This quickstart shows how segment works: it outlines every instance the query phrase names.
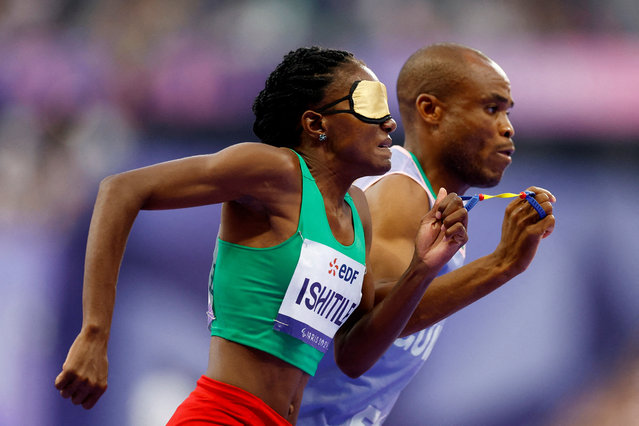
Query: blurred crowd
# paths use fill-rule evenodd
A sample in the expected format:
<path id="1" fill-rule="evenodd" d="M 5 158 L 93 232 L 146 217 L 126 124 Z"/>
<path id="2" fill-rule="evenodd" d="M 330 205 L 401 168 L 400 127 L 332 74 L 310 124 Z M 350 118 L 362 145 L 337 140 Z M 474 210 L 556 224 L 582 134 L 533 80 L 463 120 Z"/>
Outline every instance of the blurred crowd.
<path id="1" fill-rule="evenodd" d="M 607 271 L 622 278 L 609 293 L 636 295 L 627 277 L 636 276 L 633 255 L 620 246 L 601 215 L 586 215 L 595 202 L 580 195 L 583 180 L 613 201 L 607 213 L 623 221 L 623 207 L 637 202 L 626 199 L 628 188 L 636 188 L 639 136 L 635 105 L 639 107 L 639 81 L 634 76 L 639 65 L 639 3 L 635 0 L 512 0 L 392 0 L 4 0 L 0 2 L 0 297 L 13 303 L 0 311 L 3 344 L 0 348 L 0 424 L 43 424 L 60 401 L 52 399 L 54 374 L 79 320 L 82 253 L 89 213 L 100 180 L 108 174 L 171 157 L 176 146 L 175 156 L 212 151 L 229 143 L 253 139 L 251 104 L 268 74 L 286 52 L 302 45 L 318 44 L 351 50 L 369 64 L 387 82 L 392 113 L 396 111 L 393 82 L 400 65 L 416 47 L 440 40 L 460 41 L 475 47 L 493 46 L 491 53 L 511 76 L 517 107 L 514 122 L 517 127 L 536 117 L 550 127 L 548 146 L 575 128 L 584 127 L 585 120 L 570 122 L 571 112 L 587 109 L 611 129 L 628 129 L 621 144 L 603 131 L 593 136 L 599 149 L 622 145 L 632 154 L 589 159 L 587 171 L 578 170 L 574 155 L 585 145 L 556 145 L 552 164 L 541 157 L 522 173 L 522 188 L 532 179 L 547 178 L 549 188 L 565 188 L 563 211 L 574 213 L 574 222 L 563 216 L 557 223 L 576 227 L 555 239 L 559 252 L 593 252 L 592 256 L 573 257 L 590 265 L 609 262 Z M 584 424 L 584 417 L 597 418 L 594 409 L 628 412 L 636 408 L 637 350 L 632 344 L 618 372 L 570 400 L 556 424 Z M 561 47 L 550 52 L 566 73 L 576 71 L 571 79 L 550 76 L 556 63 L 546 63 L 534 70 L 520 58 L 540 55 L 553 47 L 553 40 L 570 40 L 580 53 Z M 168 247 L 164 256 L 144 276 L 181 264 L 190 269 L 193 253 L 177 254 Z M 614 314 L 628 318 L 623 330 L 635 328 L 636 303 L 632 297 L 619 297 L 611 307 L 626 303 L 629 310 Z M 131 252 L 159 256 L 150 249 L 167 245 L 162 236 L 133 245 Z M 595 293 L 593 286 L 585 291 L 580 278 L 567 272 L 563 282 L 575 286 L 575 293 Z M 204 306 L 206 288 L 195 271 L 188 279 L 203 292 L 192 297 Z M 179 227 L 170 234 L 172 241 L 182 238 L 177 247 L 194 245 Z M 534 135 L 522 131 L 515 139 L 523 148 Z M 204 263 L 209 262 L 208 240 L 199 243 Z M 542 107 L 551 101 L 563 108 L 563 115 Z M 581 94 L 589 101 L 571 105 L 571 94 Z M 163 228 L 177 227 L 177 221 L 157 219 Z M 626 235 L 639 236 L 636 223 L 629 223 Z M 163 291 L 178 300 L 173 281 Z M 534 102 L 519 102 L 519 93 L 528 92 Z M 140 307 L 123 304 L 123 311 L 139 312 Z M 601 250 L 601 231 L 610 242 Z M 616 171 L 615 179 L 602 176 L 610 170 Z M 571 89 L 564 95 L 555 90 L 564 86 Z M 574 244 L 575 234 L 588 245 Z M 602 93 L 611 95 L 610 104 L 603 101 Z M 603 262 L 598 255 L 614 253 Z M 615 78 L 615 67 L 624 72 Z M 622 268 L 614 263 L 624 258 Z M 548 262 L 562 262 L 561 256 Z"/>
<path id="2" fill-rule="evenodd" d="M 143 135 L 153 130 L 174 131 L 183 135 L 235 131 L 250 138 L 251 103 L 268 71 L 288 49 L 322 40 L 322 44 L 373 52 L 376 57 L 412 40 L 419 42 L 447 34 L 507 38 L 522 36 L 538 39 L 556 34 L 639 33 L 639 7 L 634 0 L 588 1 L 467 1 L 403 0 L 390 2 L 381 0 L 327 1 L 169 0 L 7 0 L 0 5 L 0 129 L 1 224 L 23 220 L 42 222 L 67 219 L 86 194 L 81 187 L 69 194 L 64 183 L 95 185 L 95 181 L 129 155 Z"/>
<path id="3" fill-rule="evenodd" d="M 8 0 L 0 5 L 0 160 L 0 196 L 4 200 L 0 209 L 0 224 L 24 220 L 40 222 L 68 219 L 86 194 L 81 187 L 69 193 L 64 182 L 90 186 L 132 151 L 142 132 L 166 128 L 185 133 L 242 129 L 249 136 L 250 105 L 267 72 L 288 49 L 322 39 L 324 44 L 376 51 L 379 56 L 394 45 L 436 34 L 479 34 L 508 38 L 524 32 L 529 37 L 547 37 L 552 34 L 593 33 L 639 33 L 639 7 L 633 0 L 593 1 L 473 1 L 455 0 L 446 2 L 407 0 L 388 2 L 380 0 L 328 1 L 166 0 Z"/>

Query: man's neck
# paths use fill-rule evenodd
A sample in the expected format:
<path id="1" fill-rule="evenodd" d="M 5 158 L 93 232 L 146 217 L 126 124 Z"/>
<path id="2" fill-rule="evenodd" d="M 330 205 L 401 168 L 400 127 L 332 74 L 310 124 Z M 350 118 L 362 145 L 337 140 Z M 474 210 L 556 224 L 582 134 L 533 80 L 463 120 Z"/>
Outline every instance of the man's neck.
<path id="1" fill-rule="evenodd" d="M 440 160 L 438 155 L 432 150 L 430 150 L 426 143 L 417 141 L 413 138 L 407 137 L 404 143 L 404 148 L 413 154 L 419 162 L 436 195 L 442 186 L 449 192 L 454 192 L 459 195 L 463 195 L 467 191 L 470 186 L 462 182 L 444 168 L 443 162 Z"/>

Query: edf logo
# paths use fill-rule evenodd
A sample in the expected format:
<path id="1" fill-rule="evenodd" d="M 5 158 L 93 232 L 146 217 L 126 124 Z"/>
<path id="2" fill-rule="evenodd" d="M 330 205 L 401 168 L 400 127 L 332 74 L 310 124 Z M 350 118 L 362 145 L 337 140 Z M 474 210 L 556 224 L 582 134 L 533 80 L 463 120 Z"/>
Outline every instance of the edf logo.
<path id="1" fill-rule="evenodd" d="M 340 265 L 335 257 L 329 264 L 329 268 L 328 273 L 334 276 L 337 276 L 341 279 L 351 284 L 352 284 L 359 274 L 359 271 L 353 269 L 345 264 Z"/>

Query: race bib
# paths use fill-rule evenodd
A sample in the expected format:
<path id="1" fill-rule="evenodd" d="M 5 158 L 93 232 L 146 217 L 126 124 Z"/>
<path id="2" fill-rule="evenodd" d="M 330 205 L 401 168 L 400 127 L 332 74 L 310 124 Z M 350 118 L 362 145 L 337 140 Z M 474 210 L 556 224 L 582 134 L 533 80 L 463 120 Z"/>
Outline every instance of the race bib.
<path id="1" fill-rule="evenodd" d="M 336 332 L 360 303 L 362 295 L 361 290 L 366 266 L 332 248 L 320 243 L 305 239 L 303 243 L 298 263 L 278 312 L 273 328 L 278 331 L 288 334 L 325 353 Z"/>

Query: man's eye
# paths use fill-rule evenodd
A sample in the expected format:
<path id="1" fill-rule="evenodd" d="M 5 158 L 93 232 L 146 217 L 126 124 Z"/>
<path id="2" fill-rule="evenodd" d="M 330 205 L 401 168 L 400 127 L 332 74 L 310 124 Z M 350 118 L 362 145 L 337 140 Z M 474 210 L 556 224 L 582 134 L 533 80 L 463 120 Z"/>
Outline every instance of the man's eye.
<path id="1" fill-rule="evenodd" d="M 492 115 L 493 114 L 497 113 L 499 111 L 499 107 L 497 106 L 487 106 L 486 109 L 487 112 Z"/>

